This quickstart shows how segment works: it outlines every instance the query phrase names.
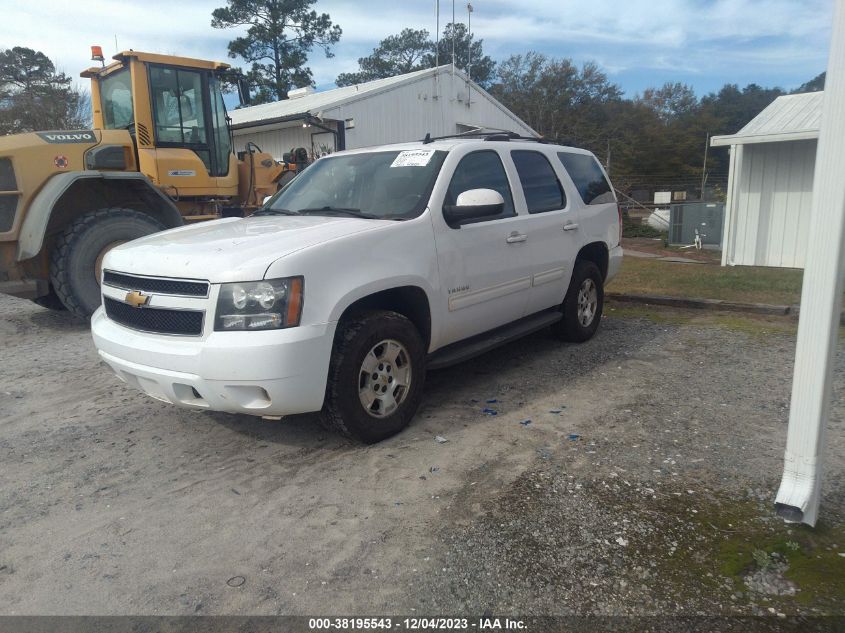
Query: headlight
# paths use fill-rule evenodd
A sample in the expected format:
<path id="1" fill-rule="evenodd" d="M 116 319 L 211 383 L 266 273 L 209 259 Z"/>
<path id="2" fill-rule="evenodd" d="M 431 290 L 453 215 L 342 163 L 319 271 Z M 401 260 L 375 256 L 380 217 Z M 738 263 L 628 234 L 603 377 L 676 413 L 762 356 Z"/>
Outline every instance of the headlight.
<path id="1" fill-rule="evenodd" d="M 304 280 L 301 276 L 281 279 L 221 284 L 218 298 L 215 321 L 215 331 L 258 330 L 278 329 L 298 326 L 302 312 Z"/>

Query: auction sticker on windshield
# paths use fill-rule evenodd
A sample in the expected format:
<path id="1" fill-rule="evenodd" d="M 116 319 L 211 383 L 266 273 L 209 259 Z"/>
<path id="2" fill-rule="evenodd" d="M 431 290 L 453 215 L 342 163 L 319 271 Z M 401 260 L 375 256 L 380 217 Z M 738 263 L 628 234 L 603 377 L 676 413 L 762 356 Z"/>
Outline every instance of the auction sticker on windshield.
<path id="1" fill-rule="evenodd" d="M 398 167 L 425 166 L 429 163 L 436 150 L 406 150 L 399 153 L 390 166 L 391 168 Z"/>

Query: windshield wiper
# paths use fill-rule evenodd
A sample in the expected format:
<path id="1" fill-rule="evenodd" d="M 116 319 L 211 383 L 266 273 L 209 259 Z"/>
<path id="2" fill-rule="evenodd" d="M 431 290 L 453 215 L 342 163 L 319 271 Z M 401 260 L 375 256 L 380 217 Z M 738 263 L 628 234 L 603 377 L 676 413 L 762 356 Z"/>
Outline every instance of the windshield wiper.
<path id="1" fill-rule="evenodd" d="M 298 213 L 303 215 L 312 214 L 318 215 L 325 214 L 327 215 L 332 214 L 345 215 L 353 217 L 368 219 L 381 219 L 381 217 L 361 212 L 360 209 L 340 207 L 325 206 L 323 207 L 305 208 L 298 211 Z"/>
<path id="2" fill-rule="evenodd" d="M 264 208 L 259 210 L 252 214 L 252 216 L 273 215 L 299 215 L 299 212 L 292 211 L 287 209 L 275 208 Z"/>

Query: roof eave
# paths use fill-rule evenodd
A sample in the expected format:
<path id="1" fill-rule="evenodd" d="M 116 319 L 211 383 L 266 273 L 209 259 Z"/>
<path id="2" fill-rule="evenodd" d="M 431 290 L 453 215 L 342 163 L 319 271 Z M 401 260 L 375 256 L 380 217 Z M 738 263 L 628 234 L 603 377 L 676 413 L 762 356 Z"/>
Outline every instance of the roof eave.
<path id="1" fill-rule="evenodd" d="M 233 123 L 230 128 L 234 131 L 242 129 L 257 127 L 305 119 L 312 116 L 311 113 L 306 111 L 301 113 L 276 117 L 246 121 L 241 123 Z"/>
<path id="2" fill-rule="evenodd" d="M 715 147 L 778 142 L 808 140 L 814 140 L 819 138 L 819 130 L 803 130 L 794 132 L 784 132 L 765 134 L 737 135 L 731 135 L 715 136 L 710 139 L 710 146 Z"/>

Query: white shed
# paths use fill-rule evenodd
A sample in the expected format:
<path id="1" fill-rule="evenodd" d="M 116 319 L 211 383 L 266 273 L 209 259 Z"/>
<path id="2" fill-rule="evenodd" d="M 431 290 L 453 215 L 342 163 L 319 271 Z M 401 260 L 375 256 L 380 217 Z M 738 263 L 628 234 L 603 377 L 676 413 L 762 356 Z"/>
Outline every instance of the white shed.
<path id="1" fill-rule="evenodd" d="M 246 142 L 252 142 L 279 160 L 294 147 L 304 147 L 312 157 L 334 151 L 422 139 L 428 132 L 433 136 L 460 133 L 478 127 L 507 130 L 524 135 L 536 135 L 536 132 L 459 70 L 449 65 L 320 92 L 307 89 L 291 91 L 287 100 L 236 109 L 231 114 L 236 150 L 243 150 Z"/>
<path id="2" fill-rule="evenodd" d="M 823 92 L 788 95 L 779 97 L 737 133 L 733 135 L 712 137 L 711 146 L 730 146 L 730 162 L 722 261 L 722 265 L 741 265 L 804 268 L 806 256 L 816 154 L 822 107 Z"/>

